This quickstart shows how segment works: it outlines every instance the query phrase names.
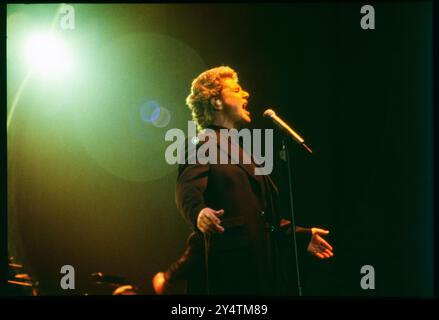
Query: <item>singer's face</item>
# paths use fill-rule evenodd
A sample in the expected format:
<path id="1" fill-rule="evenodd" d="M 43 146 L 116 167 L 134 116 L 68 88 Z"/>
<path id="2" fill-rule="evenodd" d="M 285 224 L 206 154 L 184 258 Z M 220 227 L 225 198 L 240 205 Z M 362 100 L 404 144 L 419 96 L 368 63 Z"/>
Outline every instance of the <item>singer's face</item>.
<path id="1" fill-rule="evenodd" d="M 222 80 L 222 86 L 221 99 L 223 103 L 223 112 L 226 117 L 233 123 L 237 126 L 244 123 L 250 123 L 251 121 L 250 112 L 246 109 L 248 109 L 248 100 L 250 96 L 249 93 L 242 89 L 240 85 L 236 81 L 231 78 L 227 78 Z"/>

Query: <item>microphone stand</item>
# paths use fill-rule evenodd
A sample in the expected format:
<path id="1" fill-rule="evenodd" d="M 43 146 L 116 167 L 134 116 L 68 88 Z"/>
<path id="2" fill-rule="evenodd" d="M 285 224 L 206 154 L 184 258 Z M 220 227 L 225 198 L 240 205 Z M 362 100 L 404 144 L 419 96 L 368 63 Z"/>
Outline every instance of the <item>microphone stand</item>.
<path id="1" fill-rule="evenodd" d="M 289 191 L 289 195 L 291 210 L 290 209 L 291 215 L 291 225 L 292 231 L 293 249 L 295 256 L 297 279 L 298 292 L 300 297 L 302 296 L 302 289 L 300 277 L 300 270 L 299 265 L 297 245 L 296 232 L 296 228 L 294 210 L 293 202 L 292 183 L 291 168 L 292 164 L 291 157 L 286 141 L 285 141 L 287 137 L 283 136 L 282 141 L 281 159 L 287 162 L 288 177 Z"/>

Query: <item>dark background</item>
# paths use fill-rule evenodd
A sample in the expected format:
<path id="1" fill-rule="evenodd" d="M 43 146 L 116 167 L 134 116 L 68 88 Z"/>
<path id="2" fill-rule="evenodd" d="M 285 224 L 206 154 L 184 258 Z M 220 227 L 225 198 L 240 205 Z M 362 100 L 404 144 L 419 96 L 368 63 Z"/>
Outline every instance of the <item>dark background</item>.
<path id="1" fill-rule="evenodd" d="M 293 190 L 297 225 L 327 227 L 331 232 L 327 239 L 335 248 L 335 258 L 321 262 L 305 252 L 307 236 L 299 236 L 299 254 L 304 295 L 329 296 L 401 296 L 424 297 L 433 295 L 432 120 L 432 4 L 428 2 L 375 4 L 376 30 L 360 29 L 360 4 L 231 4 L 103 5 L 75 5 L 77 24 L 87 26 L 111 24 L 111 32 L 100 38 L 103 44 L 124 33 L 143 32 L 167 35 L 185 43 L 197 52 L 207 68 L 227 64 L 239 73 L 241 85 L 251 94 L 250 105 L 255 127 L 271 127 L 260 115 L 269 106 L 301 133 L 315 154 L 311 156 L 297 146 L 293 149 Z M 144 182 L 125 181 L 109 174 L 80 153 L 68 154 L 68 160 L 58 155 L 70 152 L 64 146 L 79 144 L 68 130 L 57 133 L 35 128 L 36 118 L 17 112 L 16 129 L 8 135 L 9 191 L 13 187 L 14 199 L 9 203 L 10 249 L 39 282 L 43 294 L 79 294 L 100 292 L 90 284 L 89 274 L 97 271 L 124 276 L 146 293 L 152 293 L 150 279 L 154 273 L 167 267 L 183 250 L 189 229 L 174 206 L 175 172 L 157 180 Z M 77 275 L 76 290 L 69 292 L 59 289 L 60 267 L 65 264 L 74 265 Z M 50 137 L 54 152 L 47 152 L 38 157 L 31 156 L 26 140 L 39 135 L 41 146 Z M 376 290 L 362 290 L 360 269 L 363 265 L 373 265 L 376 275 Z M 288 210 L 285 166 L 277 162 L 274 175 L 284 198 L 284 210 Z M 189 113 L 181 100 L 182 113 Z M 182 85 L 189 91 L 190 80 Z M 51 156 L 51 166 L 43 165 Z M 95 43 L 95 51 L 102 43 Z"/>

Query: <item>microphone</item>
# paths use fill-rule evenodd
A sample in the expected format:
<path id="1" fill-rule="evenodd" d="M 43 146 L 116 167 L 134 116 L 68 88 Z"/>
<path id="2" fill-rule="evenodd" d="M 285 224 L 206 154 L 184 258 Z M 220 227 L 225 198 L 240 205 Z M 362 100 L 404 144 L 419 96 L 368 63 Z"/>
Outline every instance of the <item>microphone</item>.
<path id="1" fill-rule="evenodd" d="M 283 131 L 289 135 L 299 144 L 306 148 L 308 152 L 312 154 L 314 152 L 304 143 L 304 139 L 289 126 L 283 120 L 277 116 L 275 112 L 271 109 L 266 109 L 263 114 L 263 117 L 268 118 L 269 118 Z"/>

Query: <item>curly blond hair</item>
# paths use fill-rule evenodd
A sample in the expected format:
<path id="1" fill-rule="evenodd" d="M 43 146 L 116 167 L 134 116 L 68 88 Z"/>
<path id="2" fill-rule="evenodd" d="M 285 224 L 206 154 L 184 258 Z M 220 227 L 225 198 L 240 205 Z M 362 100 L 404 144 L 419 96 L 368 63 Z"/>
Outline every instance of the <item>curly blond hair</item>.
<path id="1" fill-rule="evenodd" d="M 191 92 L 186 99 L 186 103 L 192 112 L 192 119 L 196 122 L 198 130 L 201 130 L 213 123 L 214 109 L 211 103 L 211 99 L 220 96 L 222 88 L 222 84 L 221 80 L 227 78 L 231 78 L 238 82 L 238 77 L 236 72 L 231 68 L 227 66 L 219 66 L 221 67 L 216 67 L 203 72 L 198 77 L 193 80 L 191 87 Z"/>

